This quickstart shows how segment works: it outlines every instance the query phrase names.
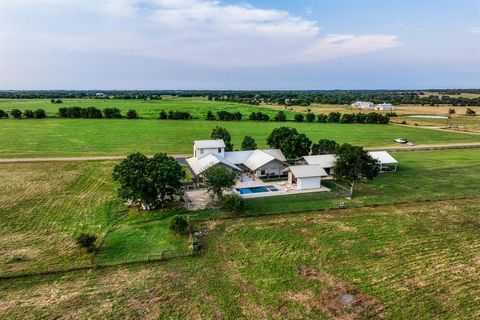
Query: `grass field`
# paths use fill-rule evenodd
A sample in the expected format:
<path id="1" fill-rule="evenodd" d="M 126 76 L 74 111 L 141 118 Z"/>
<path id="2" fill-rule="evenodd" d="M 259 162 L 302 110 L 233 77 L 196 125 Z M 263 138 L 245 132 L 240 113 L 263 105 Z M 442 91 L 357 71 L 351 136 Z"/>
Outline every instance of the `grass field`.
<path id="1" fill-rule="evenodd" d="M 236 149 L 246 134 L 255 138 L 259 147 L 266 147 L 266 139 L 273 129 L 282 126 L 294 127 L 306 134 L 314 141 L 323 138 L 333 139 L 340 143 L 349 143 L 366 146 L 394 146 L 393 138 L 405 137 L 420 144 L 456 143 L 480 141 L 480 136 L 387 125 L 328 124 L 310 123 L 277 123 L 273 122 L 259 123 L 247 121 L 237 122 L 214 122 L 198 120 L 188 121 L 154 120 L 95 120 L 73 119 L 47 119 L 43 120 L 0 120 L 0 158 L 58 156 L 82 156 L 125 155 L 137 151 L 149 154 L 164 152 L 172 154 L 192 154 L 192 140 L 209 139 L 212 129 L 217 125 L 225 127 L 230 131 Z"/>
<path id="2" fill-rule="evenodd" d="M 40 108 L 46 110 L 48 116 L 57 116 L 59 107 L 71 107 L 75 106 L 84 107 L 89 107 L 93 106 L 102 110 L 107 107 L 118 107 L 124 116 L 128 110 L 133 109 L 143 118 L 158 118 L 160 111 L 180 111 L 189 112 L 194 118 L 205 119 L 207 112 L 211 111 L 215 114 L 219 111 L 241 112 L 246 119 L 253 112 L 261 111 L 268 114 L 272 117 L 278 112 L 271 109 L 246 104 L 225 102 L 208 101 L 206 98 L 185 98 L 165 97 L 161 100 L 151 100 L 147 101 L 143 100 L 107 99 L 63 99 L 63 104 L 52 104 L 49 99 L 0 99 L 0 110 L 5 110 L 17 109 L 24 110 L 28 109 L 33 110 Z M 293 119 L 293 113 L 287 111 L 289 119 Z"/>
<path id="3" fill-rule="evenodd" d="M 0 275 L 11 274 L 20 274 L 45 270 L 87 266 L 91 264 L 91 256 L 77 246 L 74 239 L 81 232 L 96 234 L 99 238 L 99 242 L 105 241 L 94 263 L 109 264 L 127 260 L 144 260 L 148 253 L 158 253 L 164 250 L 184 250 L 188 248 L 186 238 L 176 237 L 168 230 L 171 214 L 163 212 L 147 213 L 134 211 L 123 212 L 120 202 L 116 196 L 115 186 L 111 178 L 114 162 L 76 162 L 69 163 L 4 164 L 0 166 L 0 243 L 2 249 L 0 253 Z"/>
<path id="4" fill-rule="evenodd" d="M 282 216 L 210 222 L 205 254 L 198 258 L 190 258 L 159 264 L 145 264 L 10 280 L 0 282 L 0 317 L 25 319 L 66 317 L 71 318 L 113 318 L 236 319 L 240 318 L 257 319 L 269 318 L 276 319 L 357 319 L 376 318 L 399 319 L 472 319 L 480 317 L 480 303 L 477 298 L 480 290 L 479 259 L 479 201 L 475 199 L 406 205 Z"/>

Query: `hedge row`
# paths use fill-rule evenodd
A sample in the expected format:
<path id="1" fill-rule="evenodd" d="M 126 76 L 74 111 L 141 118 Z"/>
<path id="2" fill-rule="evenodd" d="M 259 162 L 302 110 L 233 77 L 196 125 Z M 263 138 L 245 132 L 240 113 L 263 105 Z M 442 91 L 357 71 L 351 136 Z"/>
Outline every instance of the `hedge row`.
<path id="1" fill-rule="evenodd" d="M 8 113 L 2 110 L 0 110 L 0 119 L 7 118 L 11 117 L 17 119 L 26 118 L 30 118 L 41 119 L 46 118 L 46 114 L 45 110 L 41 109 L 34 110 L 34 111 L 30 110 L 26 110 L 22 111 L 18 109 L 13 109 Z"/>

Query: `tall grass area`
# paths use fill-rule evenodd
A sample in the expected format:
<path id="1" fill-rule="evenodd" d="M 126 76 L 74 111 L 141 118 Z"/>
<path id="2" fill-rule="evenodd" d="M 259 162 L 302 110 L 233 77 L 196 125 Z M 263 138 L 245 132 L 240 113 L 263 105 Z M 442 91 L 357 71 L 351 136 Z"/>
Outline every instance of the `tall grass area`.
<path id="1" fill-rule="evenodd" d="M 219 221 L 204 226 L 208 232 L 205 251 L 200 257 L 172 261 L 162 264 L 141 264 L 89 271 L 0 281 L 0 318 L 53 318 L 68 315 L 74 318 L 109 318 L 236 319 L 240 318 L 257 319 L 267 318 L 284 319 L 376 319 L 477 319 L 480 315 L 480 303 L 477 298 L 480 292 L 479 257 L 479 202 L 475 199 L 385 206 L 377 208 L 339 210 L 305 214 Z"/>
<path id="2" fill-rule="evenodd" d="M 176 212 L 139 212 L 134 210 L 126 211 L 118 199 L 112 178 L 113 162 L 69 162 L 63 163 L 8 164 L 0 165 L 0 244 L 2 248 L 0 254 L 0 275 L 9 275 L 31 273 L 92 265 L 92 256 L 75 244 L 75 238 L 81 233 L 94 234 L 98 236 L 98 244 L 103 243 L 94 264 L 109 264 L 132 260 L 145 260 L 147 254 L 158 253 L 164 250 L 188 250 L 187 238 L 174 236 L 168 228 L 171 216 Z"/>
<path id="3" fill-rule="evenodd" d="M 419 144 L 429 144 L 479 142 L 480 136 L 388 125 L 303 123 L 287 122 L 289 123 L 243 121 L 239 122 L 225 122 L 198 120 L 184 121 L 162 120 L 123 120 L 103 119 L 97 120 L 73 119 L 17 120 L 0 120 L 0 154 L 2 158 L 22 157 L 65 156 L 86 156 L 125 155 L 137 151 L 149 154 L 164 152 L 172 154 L 191 154 L 193 140 L 209 139 L 213 128 L 218 125 L 227 128 L 231 134 L 235 148 L 239 149 L 243 138 L 247 135 L 253 136 L 260 148 L 266 147 L 266 139 L 273 129 L 283 126 L 293 127 L 306 134 L 313 142 L 323 138 L 335 140 L 340 143 L 348 143 L 365 146 L 396 146 L 393 138 L 404 137 Z"/>

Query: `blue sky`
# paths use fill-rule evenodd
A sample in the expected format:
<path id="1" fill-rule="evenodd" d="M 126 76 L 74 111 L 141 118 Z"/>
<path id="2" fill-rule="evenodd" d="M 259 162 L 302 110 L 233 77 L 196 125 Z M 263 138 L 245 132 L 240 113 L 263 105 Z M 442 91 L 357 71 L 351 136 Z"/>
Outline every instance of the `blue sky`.
<path id="1" fill-rule="evenodd" d="M 189 0 L 0 0 L 0 89 L 405 89 L 428 88 L 480 88 L 480 0 L 296 0 L 237 1 Z"/>

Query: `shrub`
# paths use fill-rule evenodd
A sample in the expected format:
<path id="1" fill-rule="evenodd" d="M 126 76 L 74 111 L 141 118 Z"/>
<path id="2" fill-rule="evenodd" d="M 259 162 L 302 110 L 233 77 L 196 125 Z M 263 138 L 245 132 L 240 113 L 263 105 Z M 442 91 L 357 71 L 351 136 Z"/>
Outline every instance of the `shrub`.
<path id="1" fill-rule="evenodd" d="M 236 194 L 231 194 L 224 196 L 221 201 L 221 208 L 225 211 L 234 213 L 238 213 L 242 211 L 244 207 L 244 199 L 240 196 Z"/>
<path id="2" fill-rule="evenodd" d="M 159 114 L 159 119 L 163 119 L 162 120 L 169 118 L 168 117 L 167 113 L 163 110 L 161 110 Z"/>
<path id="3" fill-rule="evenodd" d="M 96 119 L 103 118 L 103 115 L 101 110 L 95 107 L 89 107 L 85 108 L 82 108 L 80 112 L 82 118 L 87 118 Z"/>
<path id="4" fill-rule="evenodd" d="M 21 118 L 22 114 L 22 112 L 18 109 L 14 109 L 10 111 L 10 115 L 14 118 L 17 119 Z"/>
<path id="5" fill-rule="evenodd" d="M 249 150 L 253 150 L 257 149 L 257 145 L 256 142 L 253 137 L 249 136 L 245 136 L 242 142 L 241 146 L 241 150 L 247 151 Z"/>
<path id="6" fill-rule="evenodd" d="M 137 119 L 139 118 L 138 114 L 135 110 L 132 109 L 128 110 L 128 111 L 126 115 L 128 119 Z"/>
<path id="7" fill-rule="evenodd" d="M 328 120 L 328 116 L 325 114 L 318 114 L 317 117 L 317 121 L 320 123 L 326 123 Z"/>
<path id="8" fill-rule="evenodd" d="M 302 114 L 295 114 L 294 119 L 297 122 L 303 122 L 304 120 L 304 115 Z"/>
<path id="9" fill-rule="evenodd" d="M 95 243 L 97 239 L 97 236 L 90 234 L 82 233 L 76 238 L 76 242 L 81 248 L 85 248 L 89 253 L 94 252 L 96 248 Z"/>
<path id="10" fill-rule="evenodd" d="M 252 112 L 249 117 L 249 120 L 256 121 L 268 121 L 270 120 L 270 116 L 261 112 Z"/>
<path id="11" fill-rule="evenodd" d="M 184 217 L 180 216 L 175 216 L 172 220 L 169 227 L 174 233 L 181 235 L 185 235 L 189 233 L 189 231 L 190 227 L 188 222 Z"/>
<path id="12" fill-rule="evenodd" d="M 310 112 L 308 113 L 307 113 L 306 117 L 306 121 L 309 122 L 313 122 L 315 119 L 315 114 L 314 114 Z"/>
<path id="13" fill-rule="evenodd" d="M 169 111 L 167 117 L 168 119 L 173 120 L 187 120 L 192 119 L 192 117 L 189 112 L 175 111 Z"/>
<path id="14" fill-rule="evenodd" d="M 8 114 L 3 110 L 0 110 L 0 119 L 4 118 L 8 118 Z"/>
<path id="15" fill-rule="evenodd" d="M 286 120 L 286 115 L 284 111 L 280 111 L 275 115 L 274 120 L 274 121 L 281 122 L 285 122 Z"/>
<path id="16" fill-rule="evenodd" d="M 34 118 L 34 112 L 31 110 L 25 110 L 23 113 L 23 114 L 25 118 L 30 118 L 28 119 Z"/>
<path id="17" fill-rule="evenodd" d="M 208 111 L 206 116 L 206 120 L 211 121 L 217 120 L 216 119 L 216 118 L 212 111 Z"/>
<path id="18" fill-rule="evenodd" d="M 469 108 L 467 108 L 466 111 L 466 115 L 469 116 L 475 116 L 476 114 L 476 113 L 473 109 Z"/>
<path id="19" fill-rule="evenodd" d="M 38 109 L 34 111 L 34 118 L 38 119 L 42 119 L 46 118 L 46 114 L 45 110 L 41 109 Z"/>
<path id="20" fill-rule="evenodd" d="M 108 119 L 117 119 L 122 118 L 120 109 L 119 109 L 115 107 L 107 107 L 109 108 L 104 108 L 103 111 L 104 117 Z"/>
<path id="21" fill-rule="evenodd" d="M 331 123 L 337 123 L 339 122 L 341 117 L 341 113 L 337 112 L 331 112 L 328 116 L 328 122 Z"/>

